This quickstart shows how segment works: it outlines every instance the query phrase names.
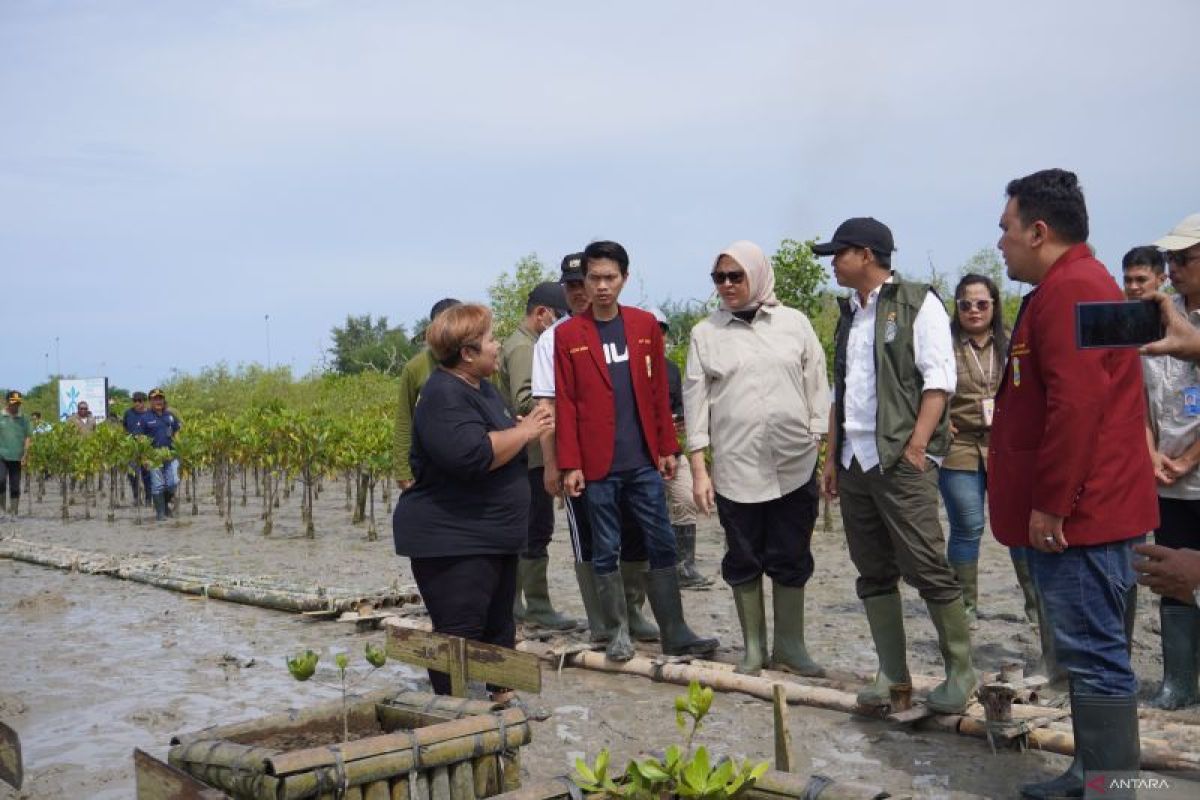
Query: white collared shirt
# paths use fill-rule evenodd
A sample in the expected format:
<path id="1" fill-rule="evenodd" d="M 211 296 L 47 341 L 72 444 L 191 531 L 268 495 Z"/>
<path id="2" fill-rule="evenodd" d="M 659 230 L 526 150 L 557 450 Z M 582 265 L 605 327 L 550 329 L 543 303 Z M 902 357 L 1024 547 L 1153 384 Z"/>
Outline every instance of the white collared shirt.
<path id="1" fill-rule="evenodd" d="M 534 345 L 531 379 L 531 395 L 535 400 L 540 398 L 555 399 L 555 380 L 554 357 L 555 329 L 570 318 L 570 314 L 558 320 L 538 337 Z"/>
<path id="2" fill-rule="evenodd" d="M 847 366 L 843 404 L 845 437 L 841 455 L 842 467 L 848 469 L 853 459 L 857 459 L 862 470 L 867 471 L 880 464 L 875 435 L 878 404 L 876 388 L 875 351 L 876 314 L 881 286 L 869 293 L 865 308 L 861 305 L 857 291 L 851 294 L 850 304 L 853 315 L 847 346 Z M 928 292 L 914 322 L 913 341 L 915 363 L 923 378 L 923 391 L 941 390 L 952 396 L 956 387 L 957 366 L 953 348 L 949 316 L 935 293 Z M 939 466 L 942 458 L 929 455 Z M 889 277 L 886 283 L 894 283 L 894 277 Z"/>

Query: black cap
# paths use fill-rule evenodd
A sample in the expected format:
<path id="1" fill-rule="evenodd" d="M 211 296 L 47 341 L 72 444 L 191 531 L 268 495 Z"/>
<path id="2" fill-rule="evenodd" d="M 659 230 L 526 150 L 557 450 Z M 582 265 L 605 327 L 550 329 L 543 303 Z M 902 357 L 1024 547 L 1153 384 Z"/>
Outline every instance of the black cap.
<path id="1" fill-rule="evenodd" d="M 454 298 L 443 298 L 435 303 L 431 309 L 429 317 L 431 321 L 447 309 L 461 304 L 461 301 Z"/>
<path id="2" fill-rule="evenodd" d="M 889 254 L 895 250 L 892 232 L 886 225 L 871 217 L 850 218 L 838 226 L 830 242 L 813 245 L 812 252 L 818 256 L 831 256 L 844 249 L 851 247 L 867 248 L 880 253 Z"/>
<path id="3" fill-rule="evenodd" d="M 562 314 L 568 313 L 569 309 L 564 288 L 561 283 L 553 282 L 543 282 L 535 286 L 528 295 L 527 307 L 544 306 Z"/>
<path id="4" fill-rule="evenodd" d="M 567 255 L 563 258 L 561 264 L 561 282 L 582 282 L 585 275 L 583 265 L 583 252 L 578 252 Z"/>
<path id="5" fill-rule="evenodd" d="M 147 398 L 146 393 L 142 391 L 134 391 L 131 397 L 132 401 L 145 401 Z"/>

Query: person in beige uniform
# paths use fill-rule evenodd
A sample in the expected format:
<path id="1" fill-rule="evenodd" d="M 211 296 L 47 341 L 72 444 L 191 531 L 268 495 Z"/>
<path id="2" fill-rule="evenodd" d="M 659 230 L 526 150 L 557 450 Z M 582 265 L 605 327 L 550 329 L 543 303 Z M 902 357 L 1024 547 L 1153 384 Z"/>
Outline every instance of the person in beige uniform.
<path id="1" fill-rule="evenodd" d="M 804 632 L 805 585 L 814 572 L 811 538 L 818 511 L 819 491 L 815 475 L 820 434 L 826 429 L 830 396 L 823 349 L 808 318 L 802 312 L 781 305 L 774 294 L 774 272 L 762 249 L 750 241 L 738 241 L 719 253 L 710 273 L 721 300 L 720 308 L 692 328 L 683 397 L 695 503 L 707 515 L 715 505 L 726 537 L 727 551 L 722 563 L 722 577 L 733 589 L 745 649 L 737 671 L 753 675 L 768 665 L 807 675 L 824 675 L 807 651 Z M 764 572 L 773 582 L 774 648 L 768 660 L 763 579 Z M 713 472 L 710 478 L 704 450 L 712 446 Z"/>

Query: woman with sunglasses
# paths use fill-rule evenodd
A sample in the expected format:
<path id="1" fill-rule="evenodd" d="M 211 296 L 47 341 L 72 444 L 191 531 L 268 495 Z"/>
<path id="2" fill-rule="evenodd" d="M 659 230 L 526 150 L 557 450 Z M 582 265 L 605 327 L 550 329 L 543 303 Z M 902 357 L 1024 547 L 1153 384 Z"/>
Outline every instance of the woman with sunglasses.
<path id="1" fill-rule="evenodd" d="M 987 454 L 995 395 L 1002 378 L 1008 341 L 998 287 L 989 277 L 969 273 L 959 281 L 955 291 L 955 310 L 951 324 L 957 364 L 957 389 L 950 402 L 950 417 L 953 440 L 939 476 L 939 488 L 946 507 L 950 530 L 947 557 L 962 587 L 965 606 L 972 629 L 976 626 L 978 591 L 978 561 L 985 516 L 986 470 Z M 1036 625 L 1037 605 L 1023 549 L 1015 547 L 1010 553 L 1024 595 L 1026 616 Z"/>
<path id="2" fill-rule="evenodd" d="M 825 673 L 807 653 L 804 631 L 804 587 L 815 569 L 810 540 L 818 511 L 818 484 L 815 477 L 819 437 L 827 428 L 830 399 L 823 349 L 808 318 L 802 312 L 781 305 L 775 296 L 773 268 L 761 249 L 749 241 L 738 241 L 721 252 L 710 271 L 721 305 L 691 331 L 684 387 L 685 420 L 695 503 L 707 515 L 716 507 L 728 546 L 722 564 L 722 577 L 733 589 L 745 650 L 737 671 L 753 675 L 768 665 L 815 677 Z M 773 579 L 774 647 L 768 660 L 763 573 Z M 710 446 L 713 464 L 711 479 L 704 453 Z"/>

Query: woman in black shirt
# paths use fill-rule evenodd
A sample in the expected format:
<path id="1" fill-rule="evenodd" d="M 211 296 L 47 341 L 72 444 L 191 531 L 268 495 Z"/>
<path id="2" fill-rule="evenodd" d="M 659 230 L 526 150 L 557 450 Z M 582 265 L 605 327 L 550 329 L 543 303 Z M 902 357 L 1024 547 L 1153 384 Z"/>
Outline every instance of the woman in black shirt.
<path id="1" fill-rule="evenodd" d="M 553 427 L 549 410 L 539 408 L 515 423 L 504 402 L 487 378 L 497 370 L 500 346 L 493 335 L 491 311 L 479 304 L 464 304 L 444 311 L 430 325 L 425 338 L 439 366 L 422 387 L 414 413 L 410 461 L 416 482 L 398 500 L 392 521 L 396 553 L 410 558 L 412 570 L 435 631 L 508 647 L 515 645 L 515 623 L 512 615 L 518 557 L 526 541 L 529 500 L 525 445 Z M 451 688 L 448 674 L 429 671 L 435 693 L 448 694 Z M 501 701 L 507 690 L 489 686 Z"/>

